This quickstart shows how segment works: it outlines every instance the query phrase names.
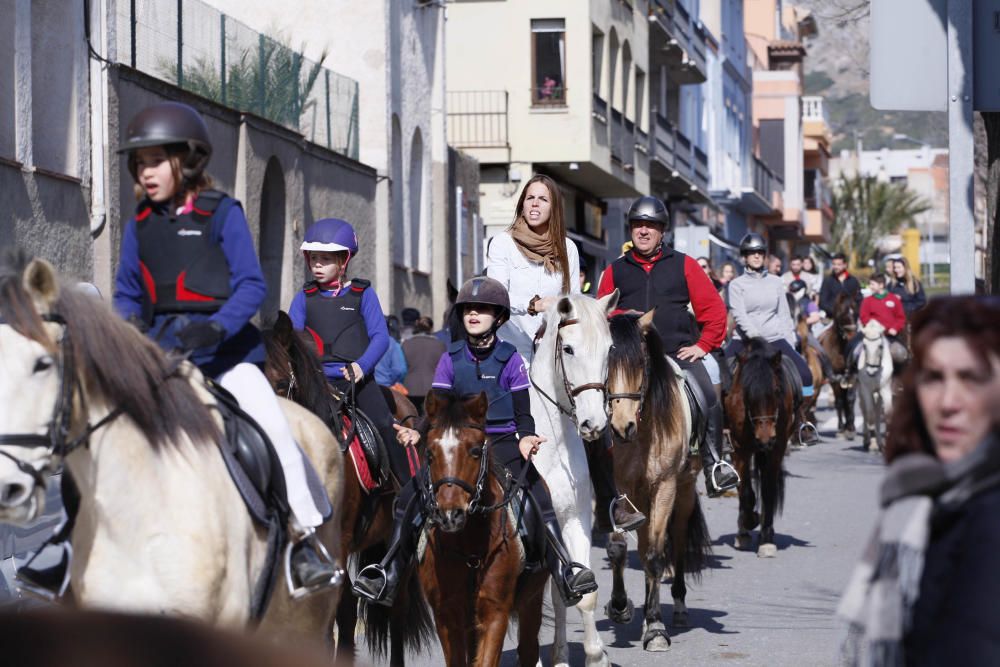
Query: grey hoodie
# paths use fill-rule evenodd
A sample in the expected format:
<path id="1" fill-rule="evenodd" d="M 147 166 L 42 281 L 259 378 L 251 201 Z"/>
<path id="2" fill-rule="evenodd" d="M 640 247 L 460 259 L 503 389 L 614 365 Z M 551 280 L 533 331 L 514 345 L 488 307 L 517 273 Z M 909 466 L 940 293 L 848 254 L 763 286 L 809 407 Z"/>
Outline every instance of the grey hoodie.
<path id="1" fill-rule="evenodd" d="M 745 340 L 756 337 L 762 337 L 768 341 L 784 339 L 794 346 L 795 342 L 794 325 L 791 318 L 782 278 L 765 271 L 761 272 L 749 270 L 729 283 L 729 305 L 736 324 L 734 338 Z"/>

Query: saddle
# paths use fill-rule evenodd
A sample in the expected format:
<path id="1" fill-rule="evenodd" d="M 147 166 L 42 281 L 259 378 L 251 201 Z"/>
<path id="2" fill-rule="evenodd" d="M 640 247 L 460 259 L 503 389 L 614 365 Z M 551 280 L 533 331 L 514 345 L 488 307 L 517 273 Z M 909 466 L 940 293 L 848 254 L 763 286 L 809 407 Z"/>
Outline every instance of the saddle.
<path id="1" fill-rule="evenodd" d="M 346 407 L 346 396 L 335 392 L 334 397 L 338 403 L 335 413 L 341 420 L 341 425 L 328 424 L 340 442 L 342 452 L 349 455 L 362 488 L 366 493 L 385 487 L 392 477 L 386 447 L 372 421 L 364 412 L 357 408 L 353 410 Z M 394 399 L 386 389 L 388 405 L 394 411 Z"/>
<path id="2" fill-rule="evenodd" d="M 674 370 L 683 376 L 684 380 L 683 384 L 690 408 L 692 426 L 691 433 L 691 439 L 689 443 L 689 453 L 698 453 L 701 444 L 705 442 L 708 424 L 708 397 L 704 396 L 698 383 L 688 371 L 680 371 L 679 367 L 672 364 Z"/>

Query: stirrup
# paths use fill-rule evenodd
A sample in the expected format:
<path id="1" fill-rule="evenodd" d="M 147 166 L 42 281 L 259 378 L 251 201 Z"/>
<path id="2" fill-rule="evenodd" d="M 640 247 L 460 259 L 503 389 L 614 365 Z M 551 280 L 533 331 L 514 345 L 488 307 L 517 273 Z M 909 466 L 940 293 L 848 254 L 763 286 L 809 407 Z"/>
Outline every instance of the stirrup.
<path id="1" fill-rule="evenodd" d="M 336 563 L 320 540 L 316 537 L 314 528 L 306 528 L 297 540 L 289 540 L 284 551 L 284 564 L 286 583 L 289 594 L 293 600 L 298 600 L 325 589 L 342 585 L 345 575 L 345 570 Z M 327 583 L 311 586 L 296 586 L 292 573 L 292 553 L 296 545 L 306 541 L 310 541 L 318 555 L 334 567 L 334 574 Z"/>
<path id="2" fill-rule="evenodd" d="M 359 571 L 352 587 L 352 592 L 357 596 L 373 602 L 381 602 L 384 598 L 388 582 L 388 577 L 381 563 L 374 563 L 366 566 Z M 361 578 L 367 571 L 372 571 L 378 574 L 378 578 L 382 581 L 382 586 L 375 595 L 363 589 L 359 589 L 358 585 Z M 369 581 L 374 577 L 368 577 Z"/>
<path id="3" fill-rule="evenodd" d="M 628 498 L 626 494 L 621 494 L 621 495 L 611 500 L 609 504 L 608 515 L 612 528 L 612 532 L 620 534 L 625 534 L 627 530 L 618 526 L 614 516 L 614 510 L 616 505 L 619 500 L 623 500 L 628 503 L 634 513 L 638 514 L 642 514 Z"/>
<path id="4" fill-rule="evenodd" d="M 814 424 L 808 421 L 803 421 L 799 427 L 797 436 L 800 445 L 807 446 L 812 446 L 818 444 L 820 441 L 818 430 Z M 804 432 L 810 433 L 809 437 L 804 437 Z"/>
<path id="5" fill-rule="evenodd" d="M 737 487 L 741 480 L 739 474 L 734 467 L 727 461 L 723 459 L 718 459 L 713 465 L 709 473 L 709 480 L 712 485 L 714 493 L 720 495 L 726 491 Z M 735 475 L 736 479 L 735 483 L 724 488 L 719 486 L 716 480 L 716 471 L 723 467 L 728 468 Z"/>
<path id="6" fill-rule="evenodd" d="M 70 567 L 73 555 L 72 544 L 68 541 L 61 543 L 47 541 L 18 569 L 15 559 L 11 556 L 11 562 L 14 567 L 16 586 L 19 592 L 45 602 L 57 602 L 64 596 L 70 582 L 71 576 Z M 30 566 L 47 548 L 56 545 L 62 548 L 61 562 L 52 568 L 63 567 L 62 579 L 57 586 L 47 587 L 26 577 L 25 570 L 31 570 Z"/>

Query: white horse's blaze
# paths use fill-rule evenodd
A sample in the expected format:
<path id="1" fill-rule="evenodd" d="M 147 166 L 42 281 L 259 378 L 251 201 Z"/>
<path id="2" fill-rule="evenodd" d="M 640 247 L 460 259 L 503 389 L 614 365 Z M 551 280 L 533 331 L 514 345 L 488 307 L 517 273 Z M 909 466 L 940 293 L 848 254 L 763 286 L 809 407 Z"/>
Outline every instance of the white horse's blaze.
<path id="1" fill-rule="evenodd" d="M 438 440 L 438 444 L 442 451 L 444 458 L 444 462 L 446 469 L 450 472 L 454 464 L 456 452 L 460 444 L 457 432 L 454 428 L 449 427 L 445 431 L 441 438 Z"/>

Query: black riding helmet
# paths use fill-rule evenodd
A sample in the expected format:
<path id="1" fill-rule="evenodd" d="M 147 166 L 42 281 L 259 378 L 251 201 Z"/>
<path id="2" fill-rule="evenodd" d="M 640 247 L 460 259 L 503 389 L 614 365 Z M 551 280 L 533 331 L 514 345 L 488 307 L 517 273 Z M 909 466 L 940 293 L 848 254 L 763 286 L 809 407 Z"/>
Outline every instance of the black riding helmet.
<path id="1" fill-rule="evenodd" d="M 510 318 L 510 302 L 507 290 L 498 280 L 485 276 L 477 276 L 465 282 L 459 291 L 450 314 L 450 325 L 453 340 L 457 340 L 467 337 L 462 319 L 464 304 L 480 304 L 492 306 L 498 310 L 491 334 Z"/>
<path id="2" fill-rule="evenodd" d="M 803 290 L 807 289 L 807 285 L 804 280 L 800 279 L 796 279 L 789 284 L 788 291 L 794 293 Z"/>
<path id="3" fill-rule="evenodd" d="M 626 225 L 629 226 L 634 221 L 639 221 L 659 223 L 664 226 L 664 231 L 669 232 L 672 228 L 670 215 L 666 205 L 663 201 L 656 197 L 650 196 L 644 196 L 635 200 L 630 207 L 626 217 Z"/>
<path id="4" fill-rule="evenodd" d="M 741 256 L 745 256 L 753 252 L 760 252 L 767 253 L 767 243 L 763 237 L 759 234 L 752 232 L 744 236 L 740 243 L 740 252 Z"/>
<path id="5" fill-rule="evenodd" d="M 204 170 L 211 156 L 212 148 L 206 123 L 200 114 L 191 106 L 177 102 L 162 102 L 143 109 L 132 120 L 127 128 L 125 140 L 118 152 L 129 152 L 128 168 L 133 177 L 137 180 L 136 150 L 143 147 L 179 145 L 187 148 L 187 153 L 182 162 L 182 174 L 185 179 L 196 179 Z"/>

